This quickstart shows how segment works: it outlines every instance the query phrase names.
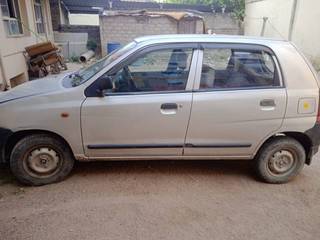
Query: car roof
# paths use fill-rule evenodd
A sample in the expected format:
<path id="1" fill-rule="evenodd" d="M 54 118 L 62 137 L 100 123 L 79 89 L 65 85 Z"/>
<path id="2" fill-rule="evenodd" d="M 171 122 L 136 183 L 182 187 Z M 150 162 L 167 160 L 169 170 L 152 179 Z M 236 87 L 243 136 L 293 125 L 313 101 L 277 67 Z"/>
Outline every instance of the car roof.
<path id="1" fill-rule="evenodd" d="M 235 35 L 217 35 L 211 34 L 213 35 L 207 34 L 171 34 L 167 35 L 155 35 L 139 37 L 134 40 L 138 43 L 152 44 L 155 43 L 181 43 L 185 42 L 204 43 L 227 43 L 258 44 L 265 45 L 284 44 L 288 44 L 288 41 L 279 39 L 264 38 L 260 37 L 255 37 Z"/>

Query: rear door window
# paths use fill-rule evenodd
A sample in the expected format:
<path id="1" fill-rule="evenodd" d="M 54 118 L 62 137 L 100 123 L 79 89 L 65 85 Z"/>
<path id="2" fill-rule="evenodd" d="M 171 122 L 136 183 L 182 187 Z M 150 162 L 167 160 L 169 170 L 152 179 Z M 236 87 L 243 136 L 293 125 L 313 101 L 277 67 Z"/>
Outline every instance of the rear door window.
<path id="1" fill-rule="evenodd" d="M 203 61 L 200 85 L 200 89 L 220 89 L 245 88 L 243 89 L 252 88 L 267 88 L 280 86 L 278 72 L 274 61 L 272 55 L 268 52 L 261 50 L 250 50 L 227 48 L 204 48 Z"/>

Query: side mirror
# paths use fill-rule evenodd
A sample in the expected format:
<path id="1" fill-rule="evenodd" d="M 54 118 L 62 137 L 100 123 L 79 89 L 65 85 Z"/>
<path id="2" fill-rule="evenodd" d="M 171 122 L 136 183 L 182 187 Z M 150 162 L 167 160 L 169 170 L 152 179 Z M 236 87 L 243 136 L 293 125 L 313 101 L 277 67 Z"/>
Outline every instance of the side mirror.
<path id="1" fill-rule="evenodd" d="M 104 95 L 104 91 L 107 90 L 112 89 L 113 87 L 112 78 L 108 76 L 106 77 L 102 77 L 97 80 L 97 90 L 96 90 L 98 94 L 99 97 L 103 97 Z"/>

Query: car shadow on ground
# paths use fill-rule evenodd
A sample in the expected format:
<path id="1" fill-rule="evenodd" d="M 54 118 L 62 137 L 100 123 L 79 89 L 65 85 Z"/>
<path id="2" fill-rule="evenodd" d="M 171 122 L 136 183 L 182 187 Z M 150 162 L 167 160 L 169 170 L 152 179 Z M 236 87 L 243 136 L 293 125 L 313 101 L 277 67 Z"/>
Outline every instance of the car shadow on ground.
<path id="1" fill-rule="evenodd" d="M 184 175 L 182 174 L 197 175 L 207 174 L 214 175 L 219 175 L 224 174 L 227 176 L 241 175 L 254 178 L 252 167 L 252 161 L 230 160 L 227 161 L 223 160 L 152 160 L 150 161 L 129 161 L 87 162 L 76 162 L 72 175 L 81 175 L 83 174 L 87 176 L 105 174 L 150 174 L 154 173 L 168 175 Z"/>
<path id="2" fill-rule="evenodd" d="M 82 177 L 80 176 L 93 177 L 108 174 L 137 175 L 142 174 L 149 174 L 178 175 L 184 176 L 184 174 L 193 175 L 223 175 L 226 177 L 242 176 L 245 178 L 250 178 L 255 179 L 252 169 L 252 161 L 230 160 L 227 161 L 223 160 L 155 160 L 147 161 L 143 160 L 141 161 L 103 161 L 81 162 L 76 162 L 73 170 L 70 175 L 73 177 Z M 23 186 L 17 182 L 11 172 L 8 165 L 1 165 L 0 170 L 0 186 L 6 184 L 15 184 Z"/>

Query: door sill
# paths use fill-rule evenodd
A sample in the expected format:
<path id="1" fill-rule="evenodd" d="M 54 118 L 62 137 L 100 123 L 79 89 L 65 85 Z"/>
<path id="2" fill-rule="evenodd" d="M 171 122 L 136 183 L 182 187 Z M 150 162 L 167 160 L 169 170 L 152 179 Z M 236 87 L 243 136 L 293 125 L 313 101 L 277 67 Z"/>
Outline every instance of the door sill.
<path id="1" fill-rule="evenodd" d="M 117 156 L 97 157 L 89 157 L 82 155 L 77 155 L 79 156 L 75 156 L 77 160 L 82 161 L 120 161 L 141 160 L 251 160 L 254 158 L 250 155 L 232 156 Z"/>

